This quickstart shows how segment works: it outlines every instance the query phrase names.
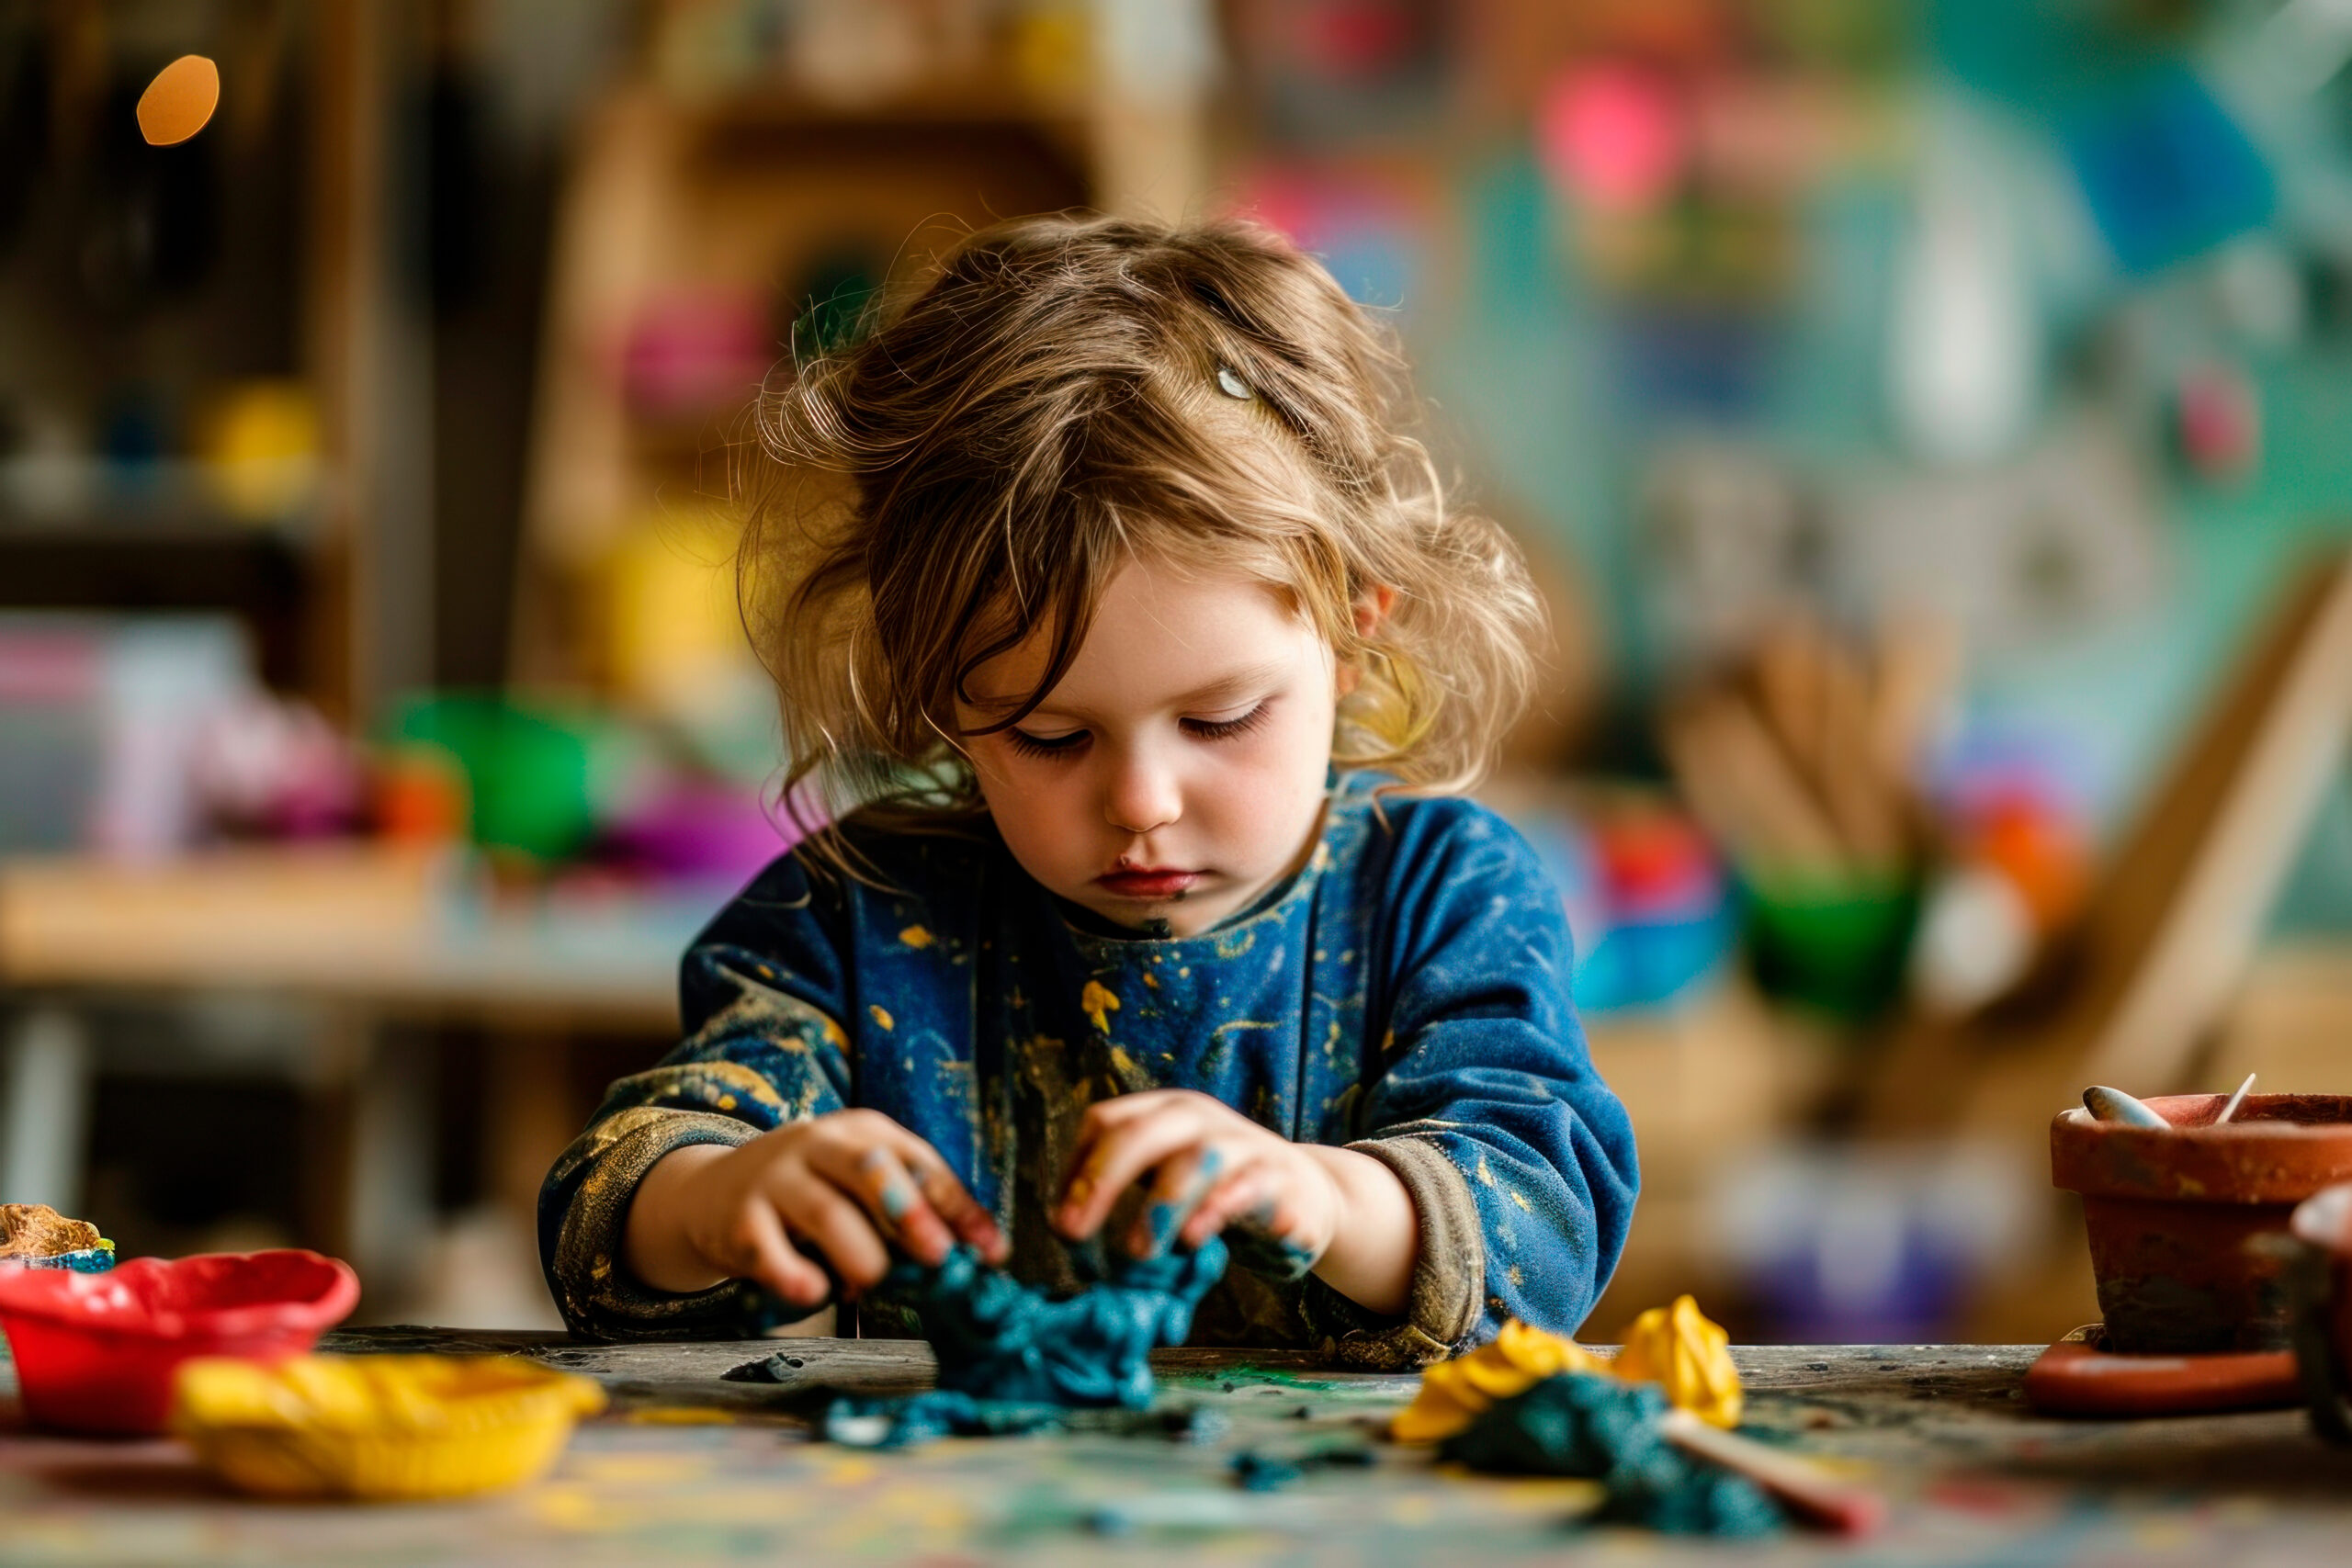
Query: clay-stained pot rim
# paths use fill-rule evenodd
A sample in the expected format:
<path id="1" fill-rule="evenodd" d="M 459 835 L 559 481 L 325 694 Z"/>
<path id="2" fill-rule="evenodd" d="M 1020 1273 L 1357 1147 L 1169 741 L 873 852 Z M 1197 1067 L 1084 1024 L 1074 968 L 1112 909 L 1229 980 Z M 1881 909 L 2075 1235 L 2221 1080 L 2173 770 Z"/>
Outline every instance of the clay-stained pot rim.
<path id="1" fill-rule="evenodd" d="M 2053 1185 L 2092 1198 L 2243 1204 L 2298 1203 L 2336 1182 L 2352 1182 L 2352 1095 L 2250 1095 L 2237 1120 L 2220 1126 L 2208 1125 L 2228 1097 L 2218 1094 L 2153 1097 L 2144 1102 L 2175 1124 L 2167 1130 L 2098 1122 L 2079 1107 L 2054 1117 L 2051 1131 Z M 2309 1107 L 2333 1119 L 2297 1121 L 2247 1118 L 2248 1111 Z"/>

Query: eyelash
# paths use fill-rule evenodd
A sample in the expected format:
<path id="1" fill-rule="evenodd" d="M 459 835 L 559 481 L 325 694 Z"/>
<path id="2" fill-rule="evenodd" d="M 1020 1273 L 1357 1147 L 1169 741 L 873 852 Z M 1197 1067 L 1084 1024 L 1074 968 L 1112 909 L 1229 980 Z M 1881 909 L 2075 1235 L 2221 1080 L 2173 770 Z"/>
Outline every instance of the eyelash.
<path id="1" fill-rule="evenodd" d="M 1213 742 L 1235 739 L 1264 724 L 1272 704 L 1263 701 L 1249 712 L 1234 719 L 1219 721 L 1187 719 L 1181 721 L 1193 738 Z M 1004 731 L 1007 740 L 1018 753 L 1037 758 L 1066 757 L 1077 751 L 1089 732 L 1081 729 L 1048 739 L 1034 737 L 1016 728 Z"/>

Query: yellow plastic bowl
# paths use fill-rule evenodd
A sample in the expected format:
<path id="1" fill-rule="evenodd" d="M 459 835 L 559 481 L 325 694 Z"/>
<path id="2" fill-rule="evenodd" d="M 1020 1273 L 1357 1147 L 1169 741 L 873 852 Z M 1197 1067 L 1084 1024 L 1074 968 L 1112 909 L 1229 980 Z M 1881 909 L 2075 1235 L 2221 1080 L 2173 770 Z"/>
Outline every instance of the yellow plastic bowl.
<path id="1" fill-rule="evenodd" d="M 184 1363 L 177 1376 L 173 1426 L 209 1470 L 239 1490 L 272 1497 L 385 1500 L 451 1497 L 517 1484 L 543 1473 L 560 1454 L 576 1420 L 604 1409 L 605 1396 L 595 1382 L 518 1358 L 385 1355 L 297 1357 L 268 1366 L 231 1359 L 201 1359 Z"/>

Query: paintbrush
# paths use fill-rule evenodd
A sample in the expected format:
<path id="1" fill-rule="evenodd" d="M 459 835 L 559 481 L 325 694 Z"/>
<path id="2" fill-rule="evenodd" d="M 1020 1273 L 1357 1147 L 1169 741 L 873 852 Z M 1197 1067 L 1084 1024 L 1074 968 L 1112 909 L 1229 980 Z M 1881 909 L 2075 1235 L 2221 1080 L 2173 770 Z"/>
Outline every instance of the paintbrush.
<path id="1" fill-rule="evenodd" d="M 2256 1080 L 2257 1074 L 2250 1072 L 2235 1091 L 2231 1096 L 2214 1120 L 2213 1125 L 2221 1125 L 2229 1122 L 2240 1108 Z"/>
<path id="2" fill-rule="evenodd" d="M 1810 1523 L 1849 1537 L 1871 1533 L 1883 1522 L 1888 1508 L 1883 1497 L 1871 1490 L 1836 1479 L 1806 1459 L 1711 1426 L 1690 1411 L 1671 1408 L 1659 1422 L 1659 1432 L 1687 1453 L 1736 1472 L 1764 1489 L 1784 1506 Z"/>

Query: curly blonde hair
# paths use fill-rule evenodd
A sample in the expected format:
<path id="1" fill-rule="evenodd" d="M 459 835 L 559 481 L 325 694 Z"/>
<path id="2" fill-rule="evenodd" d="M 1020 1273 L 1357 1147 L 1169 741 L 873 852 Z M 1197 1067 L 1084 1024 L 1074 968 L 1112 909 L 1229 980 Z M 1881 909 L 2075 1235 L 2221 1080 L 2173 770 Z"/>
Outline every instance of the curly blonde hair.
<path id="1" fill-rule="evenodd" d="M 1081 644 L 1105 585 L 1132 557 L 1243 572 L 1283 593 L 1360 675 L 1334 733 L 1334 762 L 1391 773 L 1404 788 L 1452 792 L 1475 784 L 1530 695 L 1544 611 L 1517 548 L 1497 525 L 1450 506 L 1424 446 L 1398 428 L 1412 406 L 1400 352 L 1321 265 L 1268 230 L 1236 220 L 1180 227 L 1120 219 L 1047 216 L 1004 222 L 967 235 L 913 292 L 882 307 L 855 345 L 797 364 L 763 396 L 737 581 L 745 626 L 778 689 L 786 749 L 786 802 L 809 828 L 852 804 L 903 828 L 943 827 L 981 809 L 955 708 L 973 671 L 1046 627 L 1052 653 L 1034 693 L 992 729 L 1016 724 L 1062 677 Z M 1388 614 L 1360 634 L 1354 606 L 1383 586 L 1395 593 Z"/>

